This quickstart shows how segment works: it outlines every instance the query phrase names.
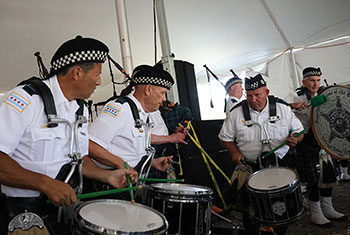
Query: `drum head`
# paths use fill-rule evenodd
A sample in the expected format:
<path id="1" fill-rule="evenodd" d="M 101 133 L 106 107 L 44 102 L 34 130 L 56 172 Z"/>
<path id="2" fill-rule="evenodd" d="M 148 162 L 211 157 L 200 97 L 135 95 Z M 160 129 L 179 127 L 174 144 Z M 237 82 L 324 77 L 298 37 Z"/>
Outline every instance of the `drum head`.
<path id="1" fill-rule="evenodd" d="M 118 234 L 121 232 L 127 232 L 142 233 L 152 231 L 167 231 L 168 224 L 164 216 L 159 212 L 149 207 L 139 204 L 132 204 L 128 201 L 116 200 L 95 200 L 84 203 L 78 208 L 74 219 L 83 227 L 91 231 L 97 231 L 104 234 Z"/>
<path id="2" fill-rule="evenodd" d="M 293 185 L 298 181 L 296 173 L 292 170 L 288 168 L 280 167 L 274 167 L 270 168 L 266 168 L 254 173 L 248 178 L 247 182 L 248 188 L 251 188 L 255 190 L 269 191 L 283 188 L 287 186 L 291 186 Z"/>
<path id="3" fill-rule="evenodd" d="M 322 91 L 321 94 L 326 96 L 326 102 L 319 106 L 311 108 L 311 122 L 313 131 L 316 139 L 319 144 L 327 153 L 336 158 L 342 160 L 350 160 L 350 86 L 331 86 Z"/>
<path id="4" fill-rule="evenodd" d="M 154 191 L 168 193 L 186 195 L 207 195 L 212 194 L 212 189 L 204 186 L 193 185 L 189 184 L 185 184 L 167 183 L 155 183 L 157 184 L 152 184 L 151 186 Z"/>

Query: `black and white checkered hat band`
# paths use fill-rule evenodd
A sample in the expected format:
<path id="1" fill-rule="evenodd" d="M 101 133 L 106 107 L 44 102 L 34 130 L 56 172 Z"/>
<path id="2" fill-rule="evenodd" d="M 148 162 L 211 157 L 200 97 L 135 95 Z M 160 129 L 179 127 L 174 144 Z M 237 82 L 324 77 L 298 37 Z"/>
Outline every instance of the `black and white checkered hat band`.
<path id="1" fill-rule="evenodd" d="M 133 78 L 134 85 L 143 84 L 149 84 L 164 87 L 168 89 L 170 89 L 173 84 L 169 81 L 165 79 L 158 77 L 137 77 Z"/>
<path id="2" fill-rule="evenodd" d="M 94 62 L 104 62 L 106 59 L 108 52 L 95 50 L 88 50 L 86 51 L 78 51 L 64 56 L 52 62 L 52 67 L 51 69 L 56 71 L 66 67 L 73 64 L 82 63 L 87 62 L 85 63 Z"/>
<path id="3" fill-rule="evenodd" d="M 321 76 L 322 75 L 321 71 L 315 70 L 314 71 L 310 71 L 303 74 L 303 77 L 304 79 L 310 76 Z"/>

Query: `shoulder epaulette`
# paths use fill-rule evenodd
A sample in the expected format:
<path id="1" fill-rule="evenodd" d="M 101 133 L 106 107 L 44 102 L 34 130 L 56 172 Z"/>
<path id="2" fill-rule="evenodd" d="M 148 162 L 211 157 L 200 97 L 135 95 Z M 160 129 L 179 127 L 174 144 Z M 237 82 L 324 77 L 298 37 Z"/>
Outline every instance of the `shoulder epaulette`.
<path id="1" fill-rule="evenodd" d="M 124 97 L 119 97 L 114 101 L 121 104 L 123 104 L 127 102 L 127 99 Z"/>
<path id="2" fill-rule="evenodd" d="M 134 101 L 128 97 L 125 96 L 117 98 L 116 102 L 123 104 L 126 102 L 128 103 L 131 109 L 132 114 L 135 122 L 135 127 L 137 128 L 141 128 L 141 120 L 139 114 L 139 112 L 136 105 Z"/>
<path id="3" fill-rule="evenodd" d="M 56 127 L 59 125 L 56 123 L 50 123 L 50 119 L 57 116 L 57 114 L 54 101 L 51 90 L 49 88 L 41 79 L 36 77 L 31 78 L 23 81 L 18 84 L 18 86 L 21 85 L 25 85 L 23 88 L 27 93 L 31 95 L 36 94 L 41 96 L 44 104 L 44 109 L 49 121 L 48 127 Z"/>
<path id="4" fill-rule="evenodd" d="M 276 97 L 276 102 L 279 103 L 289 106 L 289 104 L 284 100 L 280 98 Z"/>
<path id="5" fill-rule="evenodd" d="M 37 77 L 32 77 L 32 78 L 22 81 L 16 86 L 23 85 L 23 89 L 30 95 L 38 95 L 41 97 L 44 104 L 44 109 L 46 114 L 48 118 L 48 127 L 57 127 L 59 123 L 53 123 L 51 122 L 51 118 L 57 117 L 56 107 L 52 93 L 50 89 L 43 81 L 43 80 Z M 83 115 L 84 109 L 84 100 L 78 99 L 76 100 L 80 108 L 76 111 L 77 119 L 81 116 Z"/>
<path id="6" fill-rule="evenodd" d="M 301 96 L 305 94 L 308 100 L 312 99 L 311 98 L 311 93 L 306 87 L 302 86 L 296 89 L 298 97 L 299 96 Z"/>
<path id="7" fill-rule="evenodd" d="M 242 106 L 241 102 L 240 102 L 236 104 L 230 109 L 230 111 L 228 112 L 230 112 L 236 108 Z"/>

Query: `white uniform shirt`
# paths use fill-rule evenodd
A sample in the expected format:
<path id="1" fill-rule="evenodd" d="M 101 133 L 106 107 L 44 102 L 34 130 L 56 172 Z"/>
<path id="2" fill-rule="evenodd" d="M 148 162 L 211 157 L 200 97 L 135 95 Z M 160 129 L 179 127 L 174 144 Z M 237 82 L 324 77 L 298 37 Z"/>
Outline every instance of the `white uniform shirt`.
<path id="1" fill-rule="evenodd" d="M 70 135 L 70 130 L 66 124 L 60 123 L 57 127 L 51 128 L 47 128 L 47 116 L 44 110 L 44 105 L 40 96 L 35 94 L 30 95 L 21 87 L 15 88 L 3 96 L 0 102 L 0 114 L 1 118 L 0 127 L 1 132 L 0 137 L 0 150 L 8 155 L 12 158 L 24 168 L 28 170 L 46 175 L 52 178 L 56 177 L 62 165 L 71 161 L 68 156 L 70 143 L 69 141 Z M 43 81 L 49 86 L 53 95 L 58 116 L 73 122 L 75 121 L 75 113 L 79 107 L 75 100 L 70 102 L 64 97 L 57 80 L 56 75 L 48 80 Z M 11 197 L 38 197 L 41 192 L 10 187 L 2 185 L 2 192 Z M 87 124 L 83 124 L 83 128 L 79 128 L 79 143 L 80 151 L 83 156 L 88 154 L 88 141 Z M 86 107 L 83 114 L 87 115 Z"/>
<path id="2" fill-rule="evenodd" d="M 310 104 L 308 107 L 302 110 L 294 110 L 295 113 L 297 117 L 302 123 L 304 127 L 307 131 L 307 133 L 310 128 L 311 124 L 310 119 L 312 106 Z M 299 96 L 297 93 L 297 91 L 295 91 L 290 93 L 289 94 L 286 98 L 286 102 L 290 103 L 309 102 L 305 93 Z M 314 94 L 317 95 L 317 94 L 318 93 Z"/>
<path id="3" fill-rule="evenodd" d="M 232 96 L 229 96 L 229 97 L 226 104 L 226 111 L 225 109 L 226 115 L 229 115 L 229 113 L 233 106 L 237 105 L 240 101 L 241 100 L 237 98 Z M 231 101 L 233 100 L 236 102 Z"/>
<path id="4" fill-rule="evenodd" d="M 229 142 L 236 140 L 236 145 L 238 149 L 245 158 L 250 161 L 255 161 L 262 150 L 261 135 L 261 131 L 259 125 L 253 125 L 249 127 L 245 125 L 245 119 L 243 113 L 242 107 L 238 106 L 230 112 L 228 118 L 226 118 L 218 136 L 222 141 Z M 294 133 L 302 131 L 303 127 L 300 121 L 297 119 L 289 106 L 276 102 L 276 114 L 281 118 L 274 123 L 268 122 L 266 125 L 270 140 L 270 148 L 267 144 L 262 151 L 269 151 L 283 143 L 289 135 L 290 130 Z M 250 114 L 252 122 L 257 122 L 261 124 L 269 118 L 269 103 L 267 99 L 267 106 L 260 112 L 253 110 L 249 107 Z M 275 153 L 279 158 L 283 158 L 290 148 L 286 144 L 285 146 L 276 151 Z"/>
<path id="5" fill-rule="evenodd" d="M 97 118 L 89 126 L 89 138 L 94 142 L 101 146 L 111 153 L 121 158 L 128 163 L 131 167 L 135 167 L 142 157 L 147 154 L 146 149 L 146 138 L 144 125 L 139 129 L 135 127 L 135 122 L 129 104 L 126 102 L 122 104 L 114 101 L 109 101 L 104 107 Z M 138 100 L 132 95 L 127 96 L 134 101 L 139 111 L 140 119 L 146 122 L 148 115 L 144 110 Z M 101 165 L 103 167 L 108 168 L 108 167 Z"/>
<path id="6" fill-rule="evenodd" d="M 153 124 L 151 129 L 151 133 L 157 135 L 165 136 L 169 135 L 169 133 L 166 125 L 165 124 L 164 120 L 159 110 L 156 111 L 149 114 L 150 123 L 151 121 Z"/>

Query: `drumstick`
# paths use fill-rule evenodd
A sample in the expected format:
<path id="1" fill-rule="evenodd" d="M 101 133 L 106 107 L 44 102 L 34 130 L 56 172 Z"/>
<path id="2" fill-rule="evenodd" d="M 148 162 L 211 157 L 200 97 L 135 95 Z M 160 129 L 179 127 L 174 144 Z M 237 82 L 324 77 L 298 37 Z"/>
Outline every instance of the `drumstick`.
<path id="1" fill-rule="evenodd" d="M 168 159 L 167 163 L 175 164 L 179 164 L 180 163 L 175 161 L 169 160 Z"/>
<path id="2" fill-rule="evenodd" d="M 128 191 L 133 190 L 141 189 L 142 188 L 141 184 L 140 186 L 137 186 L 125 188 L 120 188 L 109 190 L 102 191 L 98 192 L 87 193 L 83 194 L 79 194 L 77 195 L 77 199 L 84 199 L 89 198 L 96 197 L 113 194 L 124 192 Z M 45 202 L 47 203 L 51 203 L 51 200 L 49 199 Z"/>
<path id="3" fill-rule="evenodd" d="M 168 179 L 152 178 L 138 178 L 139 183 L 140 182 L 142 181 L 155 182 L 184 182 L 184 179 Z"/>
<path id="4" fill-rule="evenodd" d="M 133 190 L 128 191 L 130 192 L 131 202 L 133 205 L 135 202 L 134 197 Z M 131 178 L 130 180 L 130 175 L 128 174 L 126 174 L 127 179 L 129 187 L 130 188 L 132 187 Z M 128 169 L 128 163 L 126 162 L 124 162 L 125 169 Z"/>
<path id="5" fill-rule="evenodd" d="M 262 159 L 266 158 L 267 157 L 279 149 L 284 146 L 288 143 L 288 141 L 284 141 L 284 142 L 269 152 L 263 156 L 262 155 Z M 306 132 L 308 131 L 305 129 L 304 130 L 294 135 L 294 137 L 297 137 Z"/>

